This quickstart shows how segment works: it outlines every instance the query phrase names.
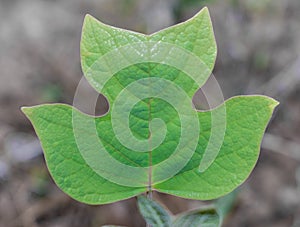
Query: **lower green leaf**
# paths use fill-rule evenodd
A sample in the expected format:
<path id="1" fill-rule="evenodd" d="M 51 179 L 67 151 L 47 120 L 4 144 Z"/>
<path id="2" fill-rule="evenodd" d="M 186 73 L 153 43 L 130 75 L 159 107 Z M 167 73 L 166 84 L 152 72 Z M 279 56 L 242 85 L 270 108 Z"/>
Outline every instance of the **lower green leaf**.
<path id="1" fill-rule="evenodd" d="M 139 196 L 138 199 L 138 205 L 140 212 L 148 224 L 153 226 L 154 227 L 171 227 L 171 220 L 170 216 L 166 210 L 159 204 L 158 203 L 143 196 Z"/>
<path id="2" fill-rule="evenodd" d="M 182 214 L 178 217 L 175 220 L 172 226 L 173 227 L 217 227 L 221 225 L 221 219 L 218 213 L 215 208 L 211 207 L 209 208 L 201 208 Z"/>

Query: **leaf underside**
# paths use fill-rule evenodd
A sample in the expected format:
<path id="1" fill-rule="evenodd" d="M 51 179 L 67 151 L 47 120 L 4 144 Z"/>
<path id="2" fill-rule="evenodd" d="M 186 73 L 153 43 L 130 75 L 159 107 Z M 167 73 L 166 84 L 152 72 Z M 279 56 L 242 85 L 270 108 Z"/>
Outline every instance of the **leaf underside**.
<path id="1" fill-rule="evenodd" d="M 143 196 L 139 196 L 138 199 L 138 207 L 141 214 L 144 218 L 147 223 L 148 224 L 152 226 L 159 227 L 170 227 L 171 225 L 171 217 L 167 211 L 158 203 Z"/>
<path id="2" fill-rule="evenodd" d="M 136 152 L 123 145 L 116 136 L 113 129 L 111 110 L 104 116 L 95 118 L 82 113 L 73 107 L 65 104 L 47 104 L 22 109 L 33 125 L 42 145 L 49 170 L 55 182 L 62 190 L 75 199 L 82 202 L 92 204 L 100 204 L 109 203 L 132 197 L 147 191 L 151 188 L 158 191 L 186 198 L 205 200 L 217 198 L 232 191 L 248 177 L 258 158 L 262 137 L 277 102 L 270 98 L 263 96 L 237 96 L 228 100 L 218 107 L 212 110 L 198 112 L 194 110 L 200 126 L 199 139 L 193 156 L 184 167 L 172 177 L 146 185 L 130 186 L 117 183 L 107 177 L 103 177 L 87 164 L 79 149 L 74 131 L 73 118 L 75 112 L 81 120 L 94 120 L 98 137 L 102 142 L 109 155 L 119 162 L 132 167 L 142 168 L 158 164 L 170 158 L 180 139 L 180 133 L 181 121 L 175 108 L 167 102 L 159 98 L 146 98 L 136 103 L 130 111 L 129 122 L 130 130 L 135 138 L 142 140 L 149 140 L 149 120 L 157 118 L 164 120 L 166 127 L 166 136 L 160 146 L 145 152 Z M 98 59 L 110 52 L 127 45 L 143 42 L 160 43 L 165 43 L 177 46 L 197 57 L 206 65 L 207 70 L 199 73 L 200 81 L 205 82 L 209 76 L 214 66 L 216 55 L 216 44 L 208 11 L 206 8 L 191 19 L 185 22 L 150 35 L 141 34 L 105 25 L 90 16 L 85 17 L 81 43 L 81 58 L 83 71 L 87 79 L 95 89 L 105 95 L 111 108 L 115 103 L 119 93 L 133 82 L 142 79 L 152 78 L 170 81 L 184 91 L 191 98 L 200 86 L 183 71 L 169 65 L 156 62 L 142 62 L 133 64 L 118 71 L 104 84 L 99 84 L 99 79 L 90 71 L 102 69 L 97 64 Z M 202 159 L 210 137 L 213 127 L 211 123 L 213 114 L 223 111 L 226 106 L 226 126 L 224 139 L 219 152 L 213 163 L 203 172 L 199 172 L 199 164 Z M 131 175 L 120 170 L 120 174 L 126 175 L 130 181 Z M 155 172 L 149 172 L 155 180 Z M 92 157 L 97 160 L 102 157 Z M 145 182 L 149 180 L 146 175 Z M 87 142 L 86 147 L 91 146 Z"/>
<path id="3" fill-rule="evenodd" d="M 200 227 L 198 226 L 205 227 L 217 227 L 221 225 L 222 220 L 221 216 L 213 206 L 207 207 L 201 207 L 190 211 L 179 214 L 175 217 L 168 212 L 166 208 L 162 207 L 158 202 L 154 201 L 143 196 L 138 196 L 138 207 L 140 212 L 146 221 L 148 225 L 159 227 Z"/>

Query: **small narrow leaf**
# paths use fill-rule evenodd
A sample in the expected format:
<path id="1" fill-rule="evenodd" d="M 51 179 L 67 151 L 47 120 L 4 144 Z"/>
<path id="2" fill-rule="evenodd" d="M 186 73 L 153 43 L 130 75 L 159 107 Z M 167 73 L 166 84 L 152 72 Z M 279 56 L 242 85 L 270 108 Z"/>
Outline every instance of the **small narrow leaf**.
<path id="1" fill-rule="evenodd" d="M 235 204 L 239 190 L 237 189 L 233 191 L 225 196 L 224 196 L 220 198 L 215 202 L 215 206 L 218 212 L 222 218 L 222 219 L 226 217 L 231 211 Z"/>
<path id="2" fill-rule="evenodd" d="M 217 227 L 221 225 L 221 219 L 218 213 L 215 208 L 211 207 L 209 208 L 201 208 L 182 214 L 179 215 L 175 220 L 172 226 L 173 227 Z"/>
<path id="3" fill-rule="evenodd" d="M 153 226 L 154 227 L 172 227 L 171 223 L 171 219 L 170 216 L 166 210 L 159 204 L 158 203 L 143 196 L 139 196 L 138 199 L 138 205 L 140 212 L 148 224 Z"/>

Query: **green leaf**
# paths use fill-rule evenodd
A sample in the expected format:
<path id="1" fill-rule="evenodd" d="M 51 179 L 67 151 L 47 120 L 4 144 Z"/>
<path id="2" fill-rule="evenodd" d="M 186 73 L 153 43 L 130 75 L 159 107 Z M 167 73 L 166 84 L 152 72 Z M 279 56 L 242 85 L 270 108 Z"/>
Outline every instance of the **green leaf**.
<path id="1" fill-rule="evenodd" d="M 192 211 L 181 214 L 175 220 L 172 226 L 173 227 L 217 227 L 221 225 L 221 218 L 215 208 L 211 207 L 206 208 L 203 207 Z"/>
<path id="2" fill-rule="evenodd" d="M 192 106 L 192 96 L 206 82 L 212 71 L 216 56 L 216 45 L 208 10 L 205 8 L 190 20 L 150 35 L 145 35 L 105 25 L 90 16 L 86 16 L 84 23 L 81 44 L 81 58 L 83 71 L 86 79 L 95 90 L 105 95 L 111 107 L 106 115 L 99 117 L 90 116 L 79 111 L 80 103 L 80 89 L 75 93 L 74 106 L 62 104 L 46 104 L 22 109 L 33 125 L 42 145 L 49 170 L 56 184 L 65 192 L 75 199 L 90 204 L 104 204 L 132 197 L 152 189 L 186 198 L 199 199 L 211 199 L 219 197 L 233 190 L 248 177 L 257 160 L 262 137 L 277 101 L 263 96 L 242 96 L 231 98 L 213 110 L 205 111 L 197 111 Z M 84 99 L 84 104 L 95 106 L 97 98 Z"/>
<path id="3" fill-rule="evenodd" d="M 159 204 L 158 203 L 143 196 L 139 196 L 138 199 L 138 205 L 140 212 L 148 224 L 153 226 L 154 227 L 171 227 L 171 218 L 167 211 Z"/>

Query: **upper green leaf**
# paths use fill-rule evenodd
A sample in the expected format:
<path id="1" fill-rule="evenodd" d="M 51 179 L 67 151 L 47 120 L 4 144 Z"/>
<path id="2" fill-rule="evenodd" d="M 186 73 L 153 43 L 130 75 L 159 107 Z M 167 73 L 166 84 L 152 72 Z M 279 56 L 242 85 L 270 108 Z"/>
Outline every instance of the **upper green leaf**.
<path id="1" fill-rule="evenodd" d="M 212 110 L 199 112 L 192 107 L 192 98 L 197 89 L 203 85 L 210 75 L 214 65 L 216 54 L 216 46 L 208 10 L 205 8 L 190 20 L 150 35 L 145 35 L 105 25 L 90 16 L 86 16 L 83 28 L 81 47 L 82 66 L 85 77 L 94 88 L 105 95 L 108 100 L 110 108 L 107 114 L 101 117 L 94 117 L 82 113 L 72 106 L 61 104 L 48 104 L 22 109 L 32 123 L 41 142 L 49 170 L 55 181 L 61 189 L 74 198 L 85 203 L 98 204 L 108 203 L 134 196 L 153 188 L 159 191 L 194 199 L 209 199 L 216 198 L 233 190 L 247 178 L 257 161 L 261 140 L 267 124 L 277 103 L 275 100 L 262 96 L 246 96 L 234 97 Z M 75 108 L 78 103 L 80 92 L 77 92 L 74 99 Z M 91 97 L 88 104 L 93 105 L 97 102 Z"/>

